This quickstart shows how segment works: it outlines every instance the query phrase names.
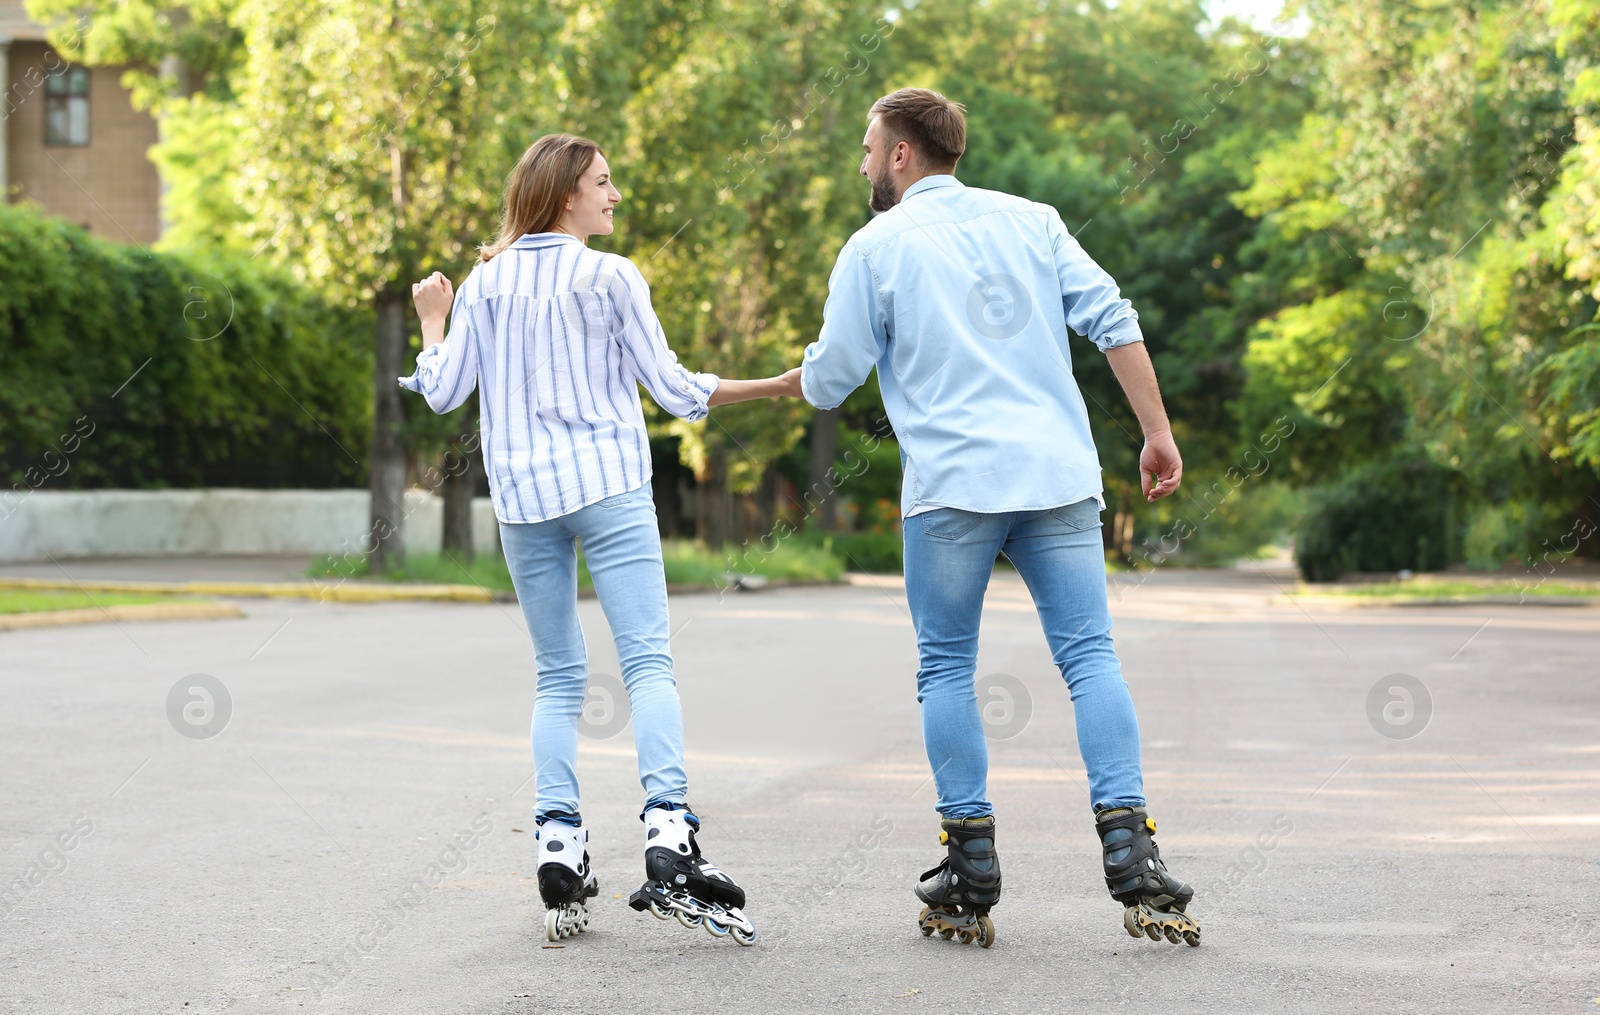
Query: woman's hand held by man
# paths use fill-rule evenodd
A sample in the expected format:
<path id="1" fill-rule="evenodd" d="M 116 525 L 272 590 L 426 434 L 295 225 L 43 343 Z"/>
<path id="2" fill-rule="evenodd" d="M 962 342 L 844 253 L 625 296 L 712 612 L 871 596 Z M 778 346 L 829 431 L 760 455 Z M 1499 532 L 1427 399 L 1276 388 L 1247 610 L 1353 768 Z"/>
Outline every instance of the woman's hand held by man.
<path id="1" fill-rule="evenodd" d="M 764 398 L 787 397 L 803 397 L 801 386 L 801 368 L 796 367 L 776 377 L 755 380 L 721 379 L 717 388 L 708 401 L 709 405 L 713 407 Z"/>
<path id="2" fill-rule="evenodd" d="M 778 389 L 778 394 L 782 396 L 803 398 L 802 381 L 802 370 L 799 366 L 787 371 L 775 379 Z"/>

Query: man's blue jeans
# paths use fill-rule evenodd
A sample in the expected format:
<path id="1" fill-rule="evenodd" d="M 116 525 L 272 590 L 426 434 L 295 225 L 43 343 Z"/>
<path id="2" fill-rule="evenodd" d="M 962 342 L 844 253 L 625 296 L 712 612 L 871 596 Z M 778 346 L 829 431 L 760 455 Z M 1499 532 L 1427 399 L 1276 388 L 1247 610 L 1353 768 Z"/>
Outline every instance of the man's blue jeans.
<path id="1" fill-rule="evenodd" d="M 538 679 L 532 725 L 532 743 L 536 772 L 536 819 L 556 812 L 579 814 L 579 790 L 576 771 L 578 725 L 588 684 L 586 647 L 577 612 L 577 540 L 581 539 L 586 562 L 613 635 L 631 708 L 640 779 L 646 794 L 645 808 L 684 801 L 687 781 L 683 761 L 683 723 L 670 652 L 668 609 L 661 547 L 650 483 L 546 522 L 500 525 L 503 552 L 535 647 Z"/>
<path id="2" fill-rule="evenodd" d="M 1075 712 L 1078 743 L 1088 776 L 1093 809 L 1144 805 L 1138 726 L 1131 698 L 1112 643 L 1098 505 L 1093 498 L 1050 510 L 990 514 L 942 508 L 911 516 L 904 521 L 906 587 L 918 642 L 920 665 L 917 678 L 925 744 L 938 791 L 938 811 L 947 819 L 993 814 L 987 794 L 988 752 L 974 687 L 980 619 L 985 592 L 997 557 L 1002 551 L 1023 578 L 1036 605 L 1054 661 L 1068 685 Z"/>

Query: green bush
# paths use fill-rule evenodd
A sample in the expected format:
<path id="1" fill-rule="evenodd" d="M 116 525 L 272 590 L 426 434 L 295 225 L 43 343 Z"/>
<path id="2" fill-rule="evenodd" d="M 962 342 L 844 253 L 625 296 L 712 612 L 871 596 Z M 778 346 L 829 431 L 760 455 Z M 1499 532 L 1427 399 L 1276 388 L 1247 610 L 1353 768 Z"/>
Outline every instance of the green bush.
<path id="1" fill-rule="evenodd" d="M 371 313 L 328 303 L 256 262 L 223 256 L 162 254 L 96 239 L 80 227 L 22 206 L 0 206 L 0 396 L 0 478 L 9 489 L 196 486 L 319 487 L 363 485 L 371 417 Z"/>
<path id="2" fill-rule="evenodd" d="M 1187 475 L 1177 495 L 1158 502 L 1143 525 L 1132 556 L 1139 566 L 1219 567 L 1262 555 L 1286 540 L 1305 511 L 1305 495 L 1281 482 L 1247 478 L 1234 489 L 1223 480 L 1215 481 L 1210 491 L 1203 487 L 1203 477 L 1197 477 L 1192 489 Z"/>
<path id="3" fill-rule="evenodd" d="M 848 571 L 875 573 L 899 573 L 903 571 L 903 538 L 900 532 L 825 532 L 808 530 L 798 537 L 804 545 L 813 546 L 836 557 Z"/>
<path id="4" fill-rule="evenodd" d="M 1521 564 L 1530 551 L 1536 554 L 1541 534 L 1559 530 L 1559 510 L 1529 499 L 1482 506 L 1473 512 L 1464 536 L 1464 556 L 1468 567 L 1483 570 L 1493 570 L 1507 564 Z"/>
<path id="5" fill-rule="evenodd" d="M 1456 529 L 1455 511 L 1457 474 L 1419 459 L 1399 458 L 1361 466 L 1339 481 L 1314 493 L 1309 511 L 1297 535 L 1295 557 L 1302 575 L 1309 581 L 1331 581 L 1351 572 L 1431 571 L 1441 569 L 1458 558 L 1460 541 Z"/>

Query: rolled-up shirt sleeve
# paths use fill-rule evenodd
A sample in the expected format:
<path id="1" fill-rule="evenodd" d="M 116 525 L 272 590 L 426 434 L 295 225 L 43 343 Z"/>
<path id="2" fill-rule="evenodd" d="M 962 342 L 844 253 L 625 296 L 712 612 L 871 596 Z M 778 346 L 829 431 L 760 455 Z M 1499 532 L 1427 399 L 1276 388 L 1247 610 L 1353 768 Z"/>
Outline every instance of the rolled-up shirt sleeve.
<path id="1" fill-rule="evenodd" d="M 1048 226 L 1058 274 L 1067 324 L 1075 331 L 1088 337 L 1102 352 L 1143 340 L 1136 312 L 1129 301 L 1122 297 L 1115 280 L 1093 260 L 1066 228 L 1059 215 L 1052 210 Z"/>
<path id="2" fill-rule="evenodd" d="M 612 336 L 621 346 L 626 364 L 654 401 L 669 413 L 692 422 L 704 419 L 709 413 L 708 400 L 720 384 L 718 376 L 711 373 L 693 372 L 681 365 L 668 343 L 651 302 L 649 285 L 631 261 L 619 256 L 609 260 L 607 267 L 612 273 L 608 286 L 615 314 Z"/>
<path id="3" fill-rule="evenodd" d="M 820 409 L 834 409 L 863 383 L 886 349 L 888 338 L 888 321 L 870 265 L 855 243 L 847 243 L 840 253 L 829 282 L 829 292 L 824 309 L 824 319 L 818 340 L 806 348 L 802 363 L 802 392 L 807 402 Z"/>
<path id="4" fill-rule="evenodd" d="M 449 412 L 463 404 L 477 385 L 478 364 L 473 302 L 470 294 L 476 291 L 475 272 L 457 290 L 452 310 L 449 329 L 445 340 L 426 349 L 418 356 L 413 374 L 397 379 L 401 387 L 423 395 L 432 410 L 440 414 Z"/>

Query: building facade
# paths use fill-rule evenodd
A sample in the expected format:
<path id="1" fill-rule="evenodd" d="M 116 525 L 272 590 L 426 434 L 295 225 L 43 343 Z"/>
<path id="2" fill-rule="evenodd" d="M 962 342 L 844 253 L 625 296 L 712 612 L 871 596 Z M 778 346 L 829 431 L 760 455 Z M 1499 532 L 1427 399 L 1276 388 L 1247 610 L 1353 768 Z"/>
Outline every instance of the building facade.
<path id="1" fill-rule="evenodd" d="M 156 119 L 134 108 L 120 81 L 121 68 L 80 66 L 46 42 L 44 28 L 28 19 L 22 0 L 0 0 L 0 81 L 7 87 L 0 105 L 0 191 L 7 202 L 32 202 L 49 214 L 66 218 L 111 241 L 146 245 L 156 240 L 162 231 L 160 178 L 147 153 L 160 136 Z"/>

